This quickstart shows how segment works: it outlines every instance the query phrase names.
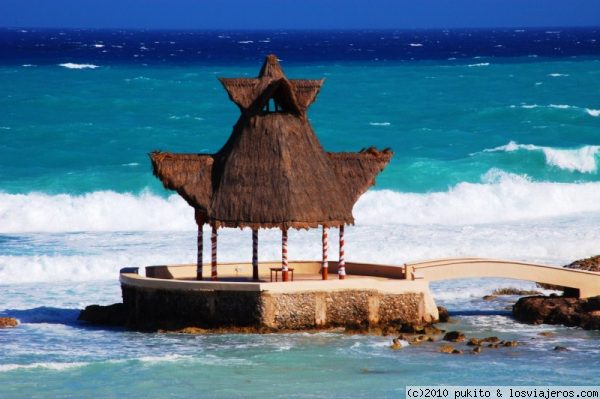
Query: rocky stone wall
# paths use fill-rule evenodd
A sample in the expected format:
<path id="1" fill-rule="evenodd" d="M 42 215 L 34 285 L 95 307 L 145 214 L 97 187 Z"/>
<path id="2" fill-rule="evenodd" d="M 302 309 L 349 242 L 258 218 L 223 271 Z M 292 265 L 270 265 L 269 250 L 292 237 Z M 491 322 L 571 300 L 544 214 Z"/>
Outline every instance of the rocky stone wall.
<path id="1" fill-rule="evenodd" d="M 419 324 L 430 320 L 425 313 L 424 293 L 410 293 L 394 294 L 382 293 L 376 290 L 309 291 L 286 293 L 273 293 L 263 291 L 165 290 L 122 285 L 123 301 L 127 317 L 126 326 L 137 330 L 178 329 L 186 327 L 215 328 L 254 328 L 258 330 L 304 330 L 342 327 L 355 329 L 392 328 L 405 324 Z"/>

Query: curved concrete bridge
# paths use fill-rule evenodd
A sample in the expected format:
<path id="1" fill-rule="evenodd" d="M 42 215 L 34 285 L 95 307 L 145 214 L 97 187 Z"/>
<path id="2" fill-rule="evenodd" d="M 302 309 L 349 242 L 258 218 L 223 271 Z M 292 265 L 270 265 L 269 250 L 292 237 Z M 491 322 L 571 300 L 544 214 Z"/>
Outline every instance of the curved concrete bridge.
<path id="1" fill-rule="evenodd" d="M 418 262 L 405 264 L 405 277 L 412 280 L 423 279 L 430 281 L 465 278 L 490 277 L 516 279 L 561 286 L 578 290 L 580 299 L 600 295 L 600 273 L 543 265 L 512 261 L 480 258 L 450 258 Z"/>

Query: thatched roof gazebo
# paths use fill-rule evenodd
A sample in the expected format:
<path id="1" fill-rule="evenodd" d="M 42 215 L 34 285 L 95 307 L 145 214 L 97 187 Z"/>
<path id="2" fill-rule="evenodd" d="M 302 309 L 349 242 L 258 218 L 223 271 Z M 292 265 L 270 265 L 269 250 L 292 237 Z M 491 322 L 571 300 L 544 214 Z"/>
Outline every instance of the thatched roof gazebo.
<path id="1" fill-rule="evenodd" d="M 344 225 L 354 223 L 352 209 L 359 196 L 375 183 L 375 176 L 387 165 L 393 154 L 389 149 L 381 151 L 371 148 L 357 152 L 330 153 L 324 151 L 307 118 L 307 109 L 314 102 L 324 80 L 287 79 L 275 55 L 268 55 L 257 78 L 220 78 L 230 98 L 240 109 L 241 115 L 225 145 L 216 154 L 176 154 L 156 151 L 150 154 L 154 175 L 158 177 L 166 188 L 177 191 L 194 209 L 198 230 L 197 278 L 202 280 L 203 225 L 207 223 L 212 227 L 212 279 L 217 280 L 217 229 L 221 227 L 251 228 L 253 233 L 253 278 L 258 281 L 258 228 L 280 228 L 282 232 L 282 280 L 288 281 L 287 234 L 289 228 L 303 229 L 323 227 L 323 256 L 322 277 L 327 280 L 327 253 L 328 227 L 338 227 L 340 234 L 340 264 L 338 270 L 339 278 L 344 278 Z"/>

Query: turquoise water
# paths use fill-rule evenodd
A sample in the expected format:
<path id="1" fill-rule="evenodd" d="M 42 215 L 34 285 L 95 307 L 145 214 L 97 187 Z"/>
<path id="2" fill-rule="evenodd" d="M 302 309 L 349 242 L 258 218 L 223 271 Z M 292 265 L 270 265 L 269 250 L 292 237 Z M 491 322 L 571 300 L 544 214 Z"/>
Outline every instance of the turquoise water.
<path id="1" fill-rule="evenodd" d="M 160 398 L 207 397 L 213 398 L 288 397 L 298 398 L 329 397 L 391 398 L 404 396 L 404 386 L 413 384 L 484 385 L 584 385 L 593 383 L 600 358 L 599 333 L 564 327 L 519 325 L 499 313 L 506 303 L 478 303 L 492 315 L 456 317 L 453 324 L 440 324 L 441 328 L 462 330 L 470 337 L 496 335 L 503 339 L 517 339 L 520 345 L 515 348 L 489 349 L 478 355 L 448 355 L 437 352 L 440 343 L 411 346 L 396 351 L 389 348 L 391 338 L 333 333 L 315 333 L 248 335 L 208 335 L 148 334 L 80 326 L 74 320 L 76 308 L 92 300 L 114 301 L 118 298 L 117 288 L 112 282 L 82 284 L 75 288 L 65 284 L 42 288 L 46 295 L 40 295 L 40 286 L 2 287 L 7 306 L 19 306 L 18 302 L 34 308 L 2 312 L 18 316 L 24 324 L 16 330 L 0 330 L 0 343 L 4 350 L 0 367 L 0 392 L 4 398 L 134 397 Z M 554 352 L 555 345 L 570 347 L 570 352 Z M 542 331 L 556 333 L 552 338 L 539 336 Z"/>
<path id="2" fill-rule="evenodd" d="M 493 335 L 519 341 L 521 345 L 478 355 L 450 356 L 438 353 L 436 344 L 389 350 L 390 337 L 357 336 L 338 333 L 190 336 L 136 333 L 87 327 L 76 322 L 78 310 L 91 303 L 109 304 L 121 300 L 117 276 L 120 267 L 194 261 L 196 242 L 192 210 L 177 196 L 164 190 L 151 174 L 147 153 L 155 149 L 178 152 L 216 152 L 225 141 L 239 114 L 215 77 L 256 76 L 263 53 L 276 50 L 289 77 L 327 79 L 309 113 L 310 121 L 327 151 L 355 151 L 370 145 L 393 148 L 395 158 L 353 209 L 357 224 L 346 231 L 348 260 L 397 264 L 412 260 L 454 256 L 486 256 L 561 265 L 574 259 L 597 254 L 600 237 L 600 135 L 600 55 L 594 30 L 563 32 L 455 32 L 245 33 L 211 34 L 99 32 L 45 32 L 24 40 L 32 32 L 2 31 L 0 59 L 0 315 L 20 318 L 20 328 L 0 331 L 0 398 L 67 397 L 402 397 L 407 384 L 593 384 L 600 361 L 599 333 L 554 326 L 527 326 L 512 321 L 506 309 L 516 297 L 488 303 L 480 298 L 499 287 L 535 288 L 532 282 L 481 280 L 450 281 L 434 285 L 435 300 L 457 314 L 455 324 L 441 327 L 462 330 L 473 336 Z M 250 254 L 250 232 L 230 229 L 220 232 L 219 261 L 248 261 Z M 290 232 L 290 258 L 319 259 L 319 231 Z M 279 259 L 280 235 L 274 230 L 261 233 L 260 259 Z M 569 352 L 553 352 L 555 345 L 568 346 Z M 539 337 L 541 331 L 554 331 L 555 337 Z"/>
<path id="3" fill-rule="evenodd" d="M 378 181 L 378 187 L 411 192 L 440 191 L 461 182 L 479 182 L 482 174 L 493 168 L 530 177 L 538 181 L 598 181 L 597 169 L 583 165 L 598 161 L 597 149 L 585 147 L 598 144 L 600 65 L 596 59 L 526 62 L 517 58 L 501 64 L 489 59 L 477 59 L 471 64 L 427 61 L 386 63 L 381 65 L 358 63 L 300 66 L 283 64 L 290 77 L 326 78 L 326 82 L 308 116 L 323 144 L 330 151 L 355 151 L 365 146 L 391 147 L 397 155 Z M 80 193 L 102 190 L 138 193 L 147 188 L 162 194 L 158 183 L 148 171 L 147 153 L 154 149 L 177 151 L 216 152 L 225 141 L 239 113 L 216 78 L 220 76 L 252 76 L 257 73 L 258 65 L 243 68 L 218 66 L 154 67 L 118 65 L 78 70 L 51 65 L 34 67 L 0 66 L 3 97 L 0 101 L 3 111 L 0 145 L 3 151 L 0 174 L 4 192 L 14 193 L 38 190 L 49 193 Z M 512 141 L 556 150 L 569 149 L 584 151 L 578 156 L 573 156 L 573 165 L 564 159 L 549 161 L 542 150 L 482 152 L 508 144 Z"/>

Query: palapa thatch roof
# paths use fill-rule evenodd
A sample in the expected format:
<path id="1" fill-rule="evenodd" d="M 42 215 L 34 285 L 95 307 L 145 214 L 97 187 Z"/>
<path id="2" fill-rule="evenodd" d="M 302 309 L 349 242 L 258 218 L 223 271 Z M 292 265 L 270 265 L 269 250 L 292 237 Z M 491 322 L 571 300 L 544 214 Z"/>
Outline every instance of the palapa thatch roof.
<path id="1" fill-rule="evenodd" d="M 325 152 L 311 127 L 306 114 L 307 109 L 317 96 L 324 80 L 298 80 L 286 78 L 275 55 L 270 55 L 266 59 L 257 79 L 220 79 L 230 98 L 241 109 L 241 115 L 225 145 L 216 154 L 175 154 L 156 151 L 150 154 L 154 173 L 168 189 L 175 190 L 210 223 L 220 227 L 285 228 L 304 228 L 353 224 L 352 208 L 359 196 L 375 183 L 375 177 L 387 164 L 393 155 L 390 150 L 379 151 L 373 148 L 356 153 L 331 153 Z M 274 100 L 276 112 L 267 111 L 268 100 Z"/>

